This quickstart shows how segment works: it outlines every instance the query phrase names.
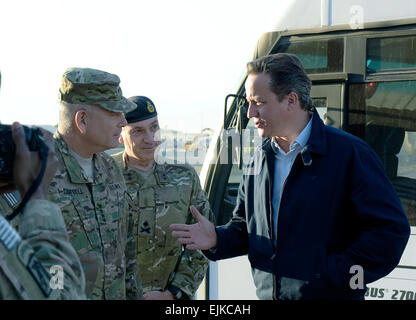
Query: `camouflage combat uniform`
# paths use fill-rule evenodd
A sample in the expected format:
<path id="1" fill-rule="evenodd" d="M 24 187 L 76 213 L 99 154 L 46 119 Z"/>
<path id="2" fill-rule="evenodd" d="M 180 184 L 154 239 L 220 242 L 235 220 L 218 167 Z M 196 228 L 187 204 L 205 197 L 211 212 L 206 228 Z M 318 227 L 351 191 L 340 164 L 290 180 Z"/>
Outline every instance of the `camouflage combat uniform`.
<path id="1" fill-rule="evenodd" d="M 31 200 L 27 204 L 21 216 L 19 234 L 15 231 L 7 221 L 0 214 L 0 299 L 85 299 L 85 277 L 78 256 L 68 240 L 65 224 L 58 206 L 46 200 Z M 55 280 L 50 276 L 55 274 L 50 272 L 52 266 L 61 266 L 63 273 L 63 289 L 53 285 Z"/>
<path id="2" fill-rule="evenodd" d="M 93 158 L 94 170 L 94 183 L 89 182 L 77 161 L 70 152 L 67 145 L 58 132 L 54 134 L 55 142 L 55 148 L 59 164 L 58 169 L 49 189 L 49 199 L 57 203 L 61 209 L 68 231 L 69 238 L 80 258 L 86 277 L 86 293 L 88 299 L 141 299 L 142 297 L 139 274 L 135 257 L 136 241 L 133 232 L 132 210 L 129 210 L 129 201 L 132 201 L 126 190 L 126 186 L 121 172 L 114 162 L 112 158 L 103 152 L 94 154 Z"/>
<path id="3" fill-rule="evenodd" d="M 190 205 L 194 205 L 201 213 L 210 220 L 214 220 L 212 212 L 205 194 L 201 188 L 199 178 L 195 171 L 192 167 L 183 165 L 156 164 L 149 177 L 145 178 L 134 168 L 127 168 L 123 158 L 124 151 L 112 156 L 123 171 L 129 193 L 133 196 L 137 195 L 135 203 L 140 212 L 135 211 L 134 224 L 134 231 L 137 238 L 137 259 L 141 276 L 143 292 L 155 290 L 165 291 L 170 285 L 177 287 L 191 299 L 194 295 L 205 275 L 208 265 L 208 261 L 200 251 L 184 249 L 177 239 L 172 237 L 169 225 L 173 223 L 197 223 L 196 219 L 192 215 L 189 209 Z"/>

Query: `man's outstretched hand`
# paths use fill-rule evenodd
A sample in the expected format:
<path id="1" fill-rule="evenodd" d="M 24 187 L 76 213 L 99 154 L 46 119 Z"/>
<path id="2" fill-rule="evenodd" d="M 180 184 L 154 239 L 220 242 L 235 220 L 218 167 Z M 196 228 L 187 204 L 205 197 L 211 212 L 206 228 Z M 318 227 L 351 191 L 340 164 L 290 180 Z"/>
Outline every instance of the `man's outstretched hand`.
<path id="1" fill-rule="evenodd" d="M 207 250 L 212 248 L 216 246 L 217 242 L 217 237 L 214 224 L 202 215 L 200 213 L 194 206 L 190 206 L 190 210 L 193 216 L 197 219 L 197 223 L 189 225 L 185 224 L 171 224 L 169 227 L 175 231 L 171 232 L 173 237 L 178 238 L 179 243 L 185 244 L 187 249 L 194 250 Z"/>

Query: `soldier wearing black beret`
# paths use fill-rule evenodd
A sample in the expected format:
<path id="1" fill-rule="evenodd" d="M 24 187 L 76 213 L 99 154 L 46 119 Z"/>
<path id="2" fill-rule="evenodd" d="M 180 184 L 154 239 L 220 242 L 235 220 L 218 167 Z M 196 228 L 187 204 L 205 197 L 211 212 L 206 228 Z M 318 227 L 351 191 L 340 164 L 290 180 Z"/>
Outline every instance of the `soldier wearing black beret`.
<path id="1" fill-rule="evenodd" d="M 135 224 L 134 228 L 137 239 L 137 261 L 139 265 L 144 295 L 147 300 L 192 299 L 205 275 L 208 265 L 208 261 L 200 252 L 184 249 L 182 245 L 172 237 L 168 226 L 173 223 L 184 223 L 188 221 L 195 221 L 190 211 L 190 206 L 195 206 L 206 217 L 210 220 L 214 220 L 212 212 L 205 194 L 201 188 L 199 178 L 195 170 L 187 165 L 177 165 L 155 162 L 155 154 L 160 143 L 159 133 L 160 129 L 155 105 L 149 98 L 142 96 L 135 96 L 128 99 L 137 105 L 136 109 L 125 114 L 128 124 L 123 128 L 120 140 L 125 146 L 125 150 L 113 156 L 123 172 L 131 196 L 136 198 L 136 210 L 133 211 Z"/>

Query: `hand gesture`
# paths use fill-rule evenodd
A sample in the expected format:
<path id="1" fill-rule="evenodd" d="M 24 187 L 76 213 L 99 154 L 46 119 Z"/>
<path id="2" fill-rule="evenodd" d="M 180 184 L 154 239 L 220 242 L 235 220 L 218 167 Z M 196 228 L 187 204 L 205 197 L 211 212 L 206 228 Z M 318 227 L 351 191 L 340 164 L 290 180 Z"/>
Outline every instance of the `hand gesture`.
<path id="1" fill-rule="evenodd" d="M 194 250 L 206 250 L 215 247 L 217 242 L 217 237 L 214 224 L 212 223 L 206 218 L 193 206 L 191 206 L 190 210 L 193 216 L 197 219 L 197 223 L 191 225 L 183 224 L 171 224 L 169 227 L 175 231 L 172 232 L 172 236 L 178 238 L 179 243 L 185 244 L 187 249 Z"/>

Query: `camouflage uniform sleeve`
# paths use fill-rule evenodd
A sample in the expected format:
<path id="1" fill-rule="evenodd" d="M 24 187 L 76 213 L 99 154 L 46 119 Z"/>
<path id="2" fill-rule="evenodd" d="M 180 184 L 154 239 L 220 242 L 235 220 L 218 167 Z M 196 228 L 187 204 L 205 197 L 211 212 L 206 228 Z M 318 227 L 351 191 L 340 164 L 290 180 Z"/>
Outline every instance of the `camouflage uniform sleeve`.
<path id="1" fill-rule="evenodd" d="M 128 213 L 127 240 L 125 253 L 126 259 L 126 300 L 144 300 L 142 289 L 141 279 L 140 275 L 139 268 L 136 258 L 136 239 L 134 235 L 134 218 L 133 210 L 136 210 L 132 199 L 126 191 L 126 209 Z"/>
<path id="2" fill-rule="evenodd" d="M 21 237 L 30 245 L 33 250 L 36 257 L 41 263 L 45 269 L 49 271 L 52 266 L 60 266 L 64 272 L 63 288 L 60 292 L 60 299 L 68 299 L 72 300 L 79 299 L 86 299 L 85 292 L 85 276 L 78 256 L 75 250 L 70 243 L 67 236 L 67 232 L 61 211 L 57 205 L 47 200 L 30 200 L 26 206 L 20 220 L 19 229 Z"/>
<path id="3" fill-rule="evenodd" d="M 186 294 L 191 300 L 195 294 L 205 275 L 207 270 L 209 261 L 201 252 L 200 250 L 193 250 L 183 249 L 182 255 L 179 263 L 173 275 L 173 278 L 169 284 L 181 289 L 182 292 Z M 191 202 L 190 205 L 194 205 L 202 215 L 203 215 L 215 224 L 215 219 L 209 203 L 205 193 L 201 187 L 199 178 L 195 170 L 192 167 L 193 178 Z M 193 224 L 198 222 L 192 215 L 188 208 L 188 215 L 187 224 Z"/>

